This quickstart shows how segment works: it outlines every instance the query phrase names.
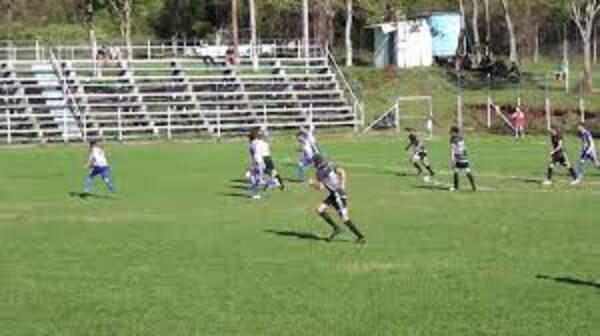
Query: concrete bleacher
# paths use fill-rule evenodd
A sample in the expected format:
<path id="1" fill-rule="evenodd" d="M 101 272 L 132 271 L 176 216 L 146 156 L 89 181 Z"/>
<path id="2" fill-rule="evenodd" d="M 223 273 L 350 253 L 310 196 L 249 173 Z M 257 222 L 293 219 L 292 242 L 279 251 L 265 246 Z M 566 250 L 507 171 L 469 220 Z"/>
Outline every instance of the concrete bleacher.
<path id="1" fill-rule="evenodd" d="M 78 141 L 91 137 L 99 137 L 122 140 L 166 137 L 221 136 L 243 132 L 256 127 L 267 127 L 272 130 L 294 128 L 306 124 L 310 120 L 319 127 L 355 127 L 359 122 L 359 115 L 336 66 L 328 55 L 305 57 L 260 57 L 258 68 L 254 68 L 250 58 L 242 58 L 236 67 L 226 66 L 224 60 L 218 58 L 209 63 L 197 58 L 112 60 L 100 63 L 90 60 L 0 61 L 0 142 L 7 143 Z"/>

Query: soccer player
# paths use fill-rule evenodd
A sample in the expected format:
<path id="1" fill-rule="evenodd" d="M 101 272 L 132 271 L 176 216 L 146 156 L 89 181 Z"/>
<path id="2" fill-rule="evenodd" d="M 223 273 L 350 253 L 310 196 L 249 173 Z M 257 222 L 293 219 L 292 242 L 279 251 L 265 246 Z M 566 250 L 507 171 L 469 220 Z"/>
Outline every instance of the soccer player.
<path id="1" fill-rule="evenodd" d="M 254 198 L 260 198 L 258 191 L 259 186 L 266 178 L 266 188 L 280 187 L 282 191 L 285 190 L 285 185 L 282 179 L 276 170 L 274 161 L 271 156 L 271 151 L 269 143 L 263 137 L 258 130 L 256 130 L 251 132 L 249 137 L 250 143 L 250 150 L 252 157 L 252 169 L 255 173 L 251 174 L 253 177 L 252 189 Z"/>
<path id="2" fill-rule="evenodd" d="M 550 132 L 551 138 L 550 136 L 551 143 L 550 160 L 549 165 L 547 171 L 546 180 L 542 183 L 545 185 L 552 185 L 553 171 L 557 164 L 567 168 L 573 180 L 572 185 L 576 185 L 580 182 L 577 178 L 577 175 L 570 162 L 568 158 L 564 144 L 564 140 L 562 135 L 560 131 L 555 127 L 551 127 Z"/>
<path id="3" fill-rule="evenodd" d="M 519 139 L 520 138 L 525 138 L 525 128 L 527 123 L 527 119 L 525 114 L 519 106 L 517 106 L 514 112 L 511 116 L 511 118 L 513 126 L 515 133 L 515 138 Z"/>
<path id="4" fill-rule="evenodd" d="M 303 182 L 305 181 L 306 177 L 305 171 L 309 166 L 313 164 L 313 160 L 315 155 L 320 154 L 320 150 L 316 139 L 314 135 L 314 126 L 307 128 L 301 128 L 301 131 L 297 133 L 297 140 L 301 147 L 301 156 L 299 160 L 298 167 L 298 179 Z"/>
<path id="5" fill-rule="evenodd" d="M 407 130 L 409 133 L 408 138 L 409 142 L 405 150 L 406 151 L 412 149 L 412 156 L 411 161 L 413 165 L 417 171 L 417 175 L 420 176 L 423 172 L 423 167 L 428 171 L 429 175 L 424 178 L 425 182 L 429 182 L 430 178 L 434 178 L 435 174 L 429 162 L 428 157 L 428 153 L 424 141 L 417 136 L 416 130 L 412 128 L 408 128 Z"/>
<path id="6" fill-rule="evenodd" d="M 84 189 L 85 193 L 90 193 L 92 186 L 93 181 L 95 177 L 99 175 L 102 179 L 110 192 L 114 194 L 115 190 L 113 183 L 112 185 L 111 176 L 111 170 L 107 161 L 105 153 L 99 141 L 93 139 L 90 143 L 90 147 L 88 160 L 85 166 L 90 169 L 90 173 L 86 176 L 84 184 Z"/>
<path id="7" fill-rule="evenodd" d="M 348 197 L 346 191 L 346 187 L 347 177 L 346 173 L 343 169 L 336 167 L 326 160 L 321 154 L 314 156 L 314 164 L 316 171 L 316 176 L 317 182 L 309 181 L 309 183 L 317 189 L 322 191 L 326 191 L 330 194 L 320 205 L 317 210 L 320 217 L 332 227 L 332 232 L 327 241 L 331 241 L 341 233 L 341 229 L 329 215 L 327 211 L 331 206 L 338 212 L 344 223 L 356 237 L 355 243 L 362 244 L 366 242 L 365 237 L 359 230 L 350 218 L 348 208 Z"/>
<path id="8" fill-rule="evenodd" d="M 473 175 L 471 171 L 467 148 L 463 136 L 462 136 L 459 128 L 455 126 L 450 129 L 450 156 L 451 168 L 453 171 L 453 187 L 449 190 L 454 191 L 459 189 L 459 172 L 464 172 L 470 183 L 473 191 L 477 191 L 477 189 Z"/>
<path id="9" fill-rule="evenodd" d="M 600 162 L 598 159 L 593 136 L 591 132 L 586 129 L 585 125 L 582 123 L 578 125 L 578 130 L 580 137 L 582 146 L 581 153 L 579 161 L 577 165 L 577 170 L 578 182 L 582 181 L 584 173 L 584 166 L 587 161 L 591 161 L 596 167 L 600 169 Z"/>

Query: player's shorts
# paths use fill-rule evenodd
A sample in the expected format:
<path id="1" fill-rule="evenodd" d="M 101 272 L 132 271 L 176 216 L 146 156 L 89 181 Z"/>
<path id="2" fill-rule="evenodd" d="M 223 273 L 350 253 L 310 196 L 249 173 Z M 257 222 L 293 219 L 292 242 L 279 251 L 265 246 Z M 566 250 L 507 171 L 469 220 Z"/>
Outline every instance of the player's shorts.
<path id="1" fill-rule="evenodd" d="M 470 162 L 468 161 L 466 161 L 462 160 L 464 161 L 459 161 L 455 162 L 454 167 L 455 170 L 466 170 L 470 169 Z"/>
<path id="2" fill-rule="evenodd" d="M 590 149 L 588 150 L 582 151 L 580 158 L 581 161 L 595 161 L 597 157 L 597 154 L 595 150 L 594 149 Z"/>
<path id="3" fill-rule="evenodd" d="M 276 170 L 274 162 L 270 156 L 268 156 L 263 158 L 264 164 L 264 172 L 268 175 L 270 175 Z"/>
<path id="4" fill-rule="evenodd" d="M 300 157 L 299 165 L 302 167 L 307 167 L 313 164 L 314 164 L 314 159 L 313 161 L 314 156 L 303 154 L 301 158 Z"/>
<path id="5" fill-rule="evenodd" d="M 413 161 L 424 161 L 427 159 L 428 153 L 425 151 L 417 151 L 419 152 L 415 152 L 413 156 Z"/>
<path id="6" fill-rule="evenodd" d="M 90 177 L 93 178 L 99 175 L 104 179 L 109 179 L 111 175 L 111 169 L 107 166 L 102 166 L 104 167 L 98 166 L 93 166 L 90 173 Z"/>
<path id="7" fill-rule="evenodd" d="M 331 192 L 329 196 L 323 201 L 323 203 L 331 207 L 332 207 L 340 214 L 347 209 L 348 202 L 348 198 L 346 194 L 345 193 L 335 192 Z"/>
<path id="8" fill-rule="evenodd" d="M 565 166 L 565 167 L 569 165 L 569 161 L 564 153 L 558 153 L 551 156 L 551 164 L 554 165 L 558 165 Z"/>

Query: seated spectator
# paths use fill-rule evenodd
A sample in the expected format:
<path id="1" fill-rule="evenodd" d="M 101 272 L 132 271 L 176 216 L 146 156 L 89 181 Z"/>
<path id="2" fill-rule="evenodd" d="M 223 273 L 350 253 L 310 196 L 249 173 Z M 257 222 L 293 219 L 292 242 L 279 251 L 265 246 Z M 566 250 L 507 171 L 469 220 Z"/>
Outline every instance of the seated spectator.
<path id="1" fill-rule="evenodd" d="M 569 70 L 569 66 L 567 62 L 564 62 L 558 65 L 558 67 L 557 72 L 556 70 L 555 77 L 556 81 L 566 81 L 568 78 Z"/>

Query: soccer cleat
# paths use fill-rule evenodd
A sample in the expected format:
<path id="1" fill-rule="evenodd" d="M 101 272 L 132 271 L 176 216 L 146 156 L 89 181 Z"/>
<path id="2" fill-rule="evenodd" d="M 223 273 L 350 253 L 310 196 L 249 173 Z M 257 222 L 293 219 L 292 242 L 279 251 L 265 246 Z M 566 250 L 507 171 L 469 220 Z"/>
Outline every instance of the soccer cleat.
<path id="1" fill-rule="evenodd" d="M 554 183 L 550 180 L 545 180 L 542 184 L 546 186 L 549 186 L 553 184 Z"/>
<path id="2" fill-rule="evenodd" d="M 450 187 L 449 190 L 451 192 L 455 192 L 457 189 L 453 187 Z"/>
<path id="3" fill-rule="evenodd" d="M 425 183 L 429 183 L 431 181 L 431 177 L 429 176 L 424 176 L 423 180 L 424 180 Z"/>
<path id="4" fill-rule="evenodd" d="M 571 185 L 574 186 L 578 185 L 582 183 L 582 179 L 580 178 L 579 178 L 575 179 L 575 180 L 571 182 Z"/>
<path id="5" fill-rule="evenodd" d="M 342 233 L 341 229 L 337 228 L 336 228 L 326 240 L 328 242 L 332 242 L 336 237 Z"/>
<path id="6" fill-rule="evenodd" d="M 261 195 L 260 195 L 256 194 L 258 195 L 253 195 L 252 198 L 254 200 L 260 200 L 262 198 Z"/>

